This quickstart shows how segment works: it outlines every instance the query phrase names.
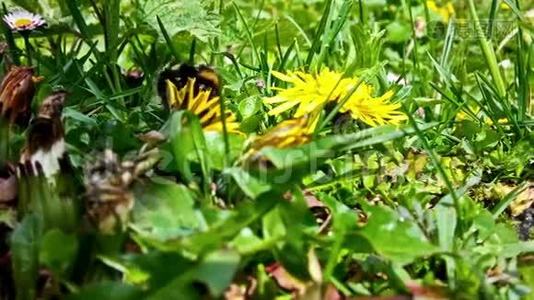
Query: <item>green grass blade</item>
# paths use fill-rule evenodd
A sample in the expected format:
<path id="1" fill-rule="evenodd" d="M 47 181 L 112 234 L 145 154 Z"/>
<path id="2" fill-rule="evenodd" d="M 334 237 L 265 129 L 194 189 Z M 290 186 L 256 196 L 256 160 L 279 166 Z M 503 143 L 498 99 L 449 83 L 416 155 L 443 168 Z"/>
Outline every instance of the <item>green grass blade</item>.
<path id="1" fill-rule="evenodd" d="M 171 53 L 174 57 L 176 61 L 177 62 L 181 62 L 181 57 L 179 53 L 173 43 L 173 42 L 161 20 L 158 16 L 157 18 L 158 24 L 161 32 L 165 40 L 167 45 L 171 51 Z"/>
<path id="2" fill-rule="evenodd" d="M 334 0 L 327 0 L 322 16 L 314 36 L 314 39 L 305 62 L 306 69 L 310 69 L 312 61 L 315 55 L 321 47 L 322 40 L 321 38 L 326 30 L 326 26 L 330 18 L 332 4 Z"/>
<path id="3" fill-rule="evenodd" d="M 492 44 L 486 37 L 485 33 L 482 29 L 477 13 L 476 6 L 475 8 L 474 0 L 468 0 L 469 10 L 471 16 L 474 23 L 476 33 L 478 40 L 491 74 L 497 90 L 499 94 L 499 96 L 504 97 L 506 96 L 506 89 L 505 84 L 498 66 L 497 59 Z"/>
<path id="4" fill-rule="evenodd" d="M 523 182 L 523 183 L 519 185 L 515 188 L 502 199 L 499 202 L 494 208 L 492 211 L 492 214 L 495 219 L 499 217 L 518 196 L 527 188 L 528 184 L 527 182 Z"/>

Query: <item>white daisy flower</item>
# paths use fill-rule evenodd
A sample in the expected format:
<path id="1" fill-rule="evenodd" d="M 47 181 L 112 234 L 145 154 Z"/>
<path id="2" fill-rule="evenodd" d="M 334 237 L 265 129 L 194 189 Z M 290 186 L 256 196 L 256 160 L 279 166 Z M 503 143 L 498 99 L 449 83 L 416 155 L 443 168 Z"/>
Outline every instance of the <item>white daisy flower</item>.
<path id="1" fill-rule="evenodd" d="M 7 14 L 2 18 L 5 22 L 10 28 L 13 31 L 30 31 L 46 25 L 46 21 L 40 15 L 32 13 L 22 9 L 18 9 Z"/>

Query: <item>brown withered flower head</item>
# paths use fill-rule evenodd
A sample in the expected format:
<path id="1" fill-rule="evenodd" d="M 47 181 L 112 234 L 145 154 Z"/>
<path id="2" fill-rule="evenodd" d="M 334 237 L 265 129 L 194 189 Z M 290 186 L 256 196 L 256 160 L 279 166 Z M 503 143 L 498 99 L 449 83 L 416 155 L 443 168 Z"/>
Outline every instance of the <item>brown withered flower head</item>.
<path id="1" fill-rule="evenodd" d="M 64 158 L 65 154 L 64 129 L 61 116 L 67 93 L 63 91 L 58 91 L 45 98 L 39 109 L 37 116 L 32 121 L 27 133 L 27 141 L 21 156 L 21 162 L 30 161 L 33 163 L 39 162 L 43 168 L 44 173 L 46 177 L 50 177 L 60 171 L 61 167 L 60 161 Z"/>
<path id="2" fill-rule="evenodd" d="M 129 160 L 121 161 L 115 153 L 108 149 L 92 164 L 87 166 L 85 172 L 85 181 L 87 205 L 87 210 L 89 218 L 102 234 L 112 234 L 120 230 L 124 230 L 128 224 L 130 213 L 134 205 L 134 196 L 131 190 L 131 187 L 134 181 L 151 169 L 159 161 L 159 151 L 155 149 L 140 154 L 133 160 Z"/>
<path id="3" fill-rule="evenodd" d="M 22 127 L 26 127 L 31 115 L 31 102 L 35 93 L 35 84 L 42 79 L 34 76 L 34 69 L 30 67 L 17 66 L 13 66 L 5 76 L 0 86 L 0 119 L 8 120 L 6 121 L 11 124 L 16 124 Z"/>
<path id="4" fill-rule="evenodd" d="M 52 119 L 60 117 L 64 106 L 67 95 L 66 91 L 61 90 L 53 93 L 44 100 L 39 109 L 38 113 L 38 117 L 48 118 Z"/>

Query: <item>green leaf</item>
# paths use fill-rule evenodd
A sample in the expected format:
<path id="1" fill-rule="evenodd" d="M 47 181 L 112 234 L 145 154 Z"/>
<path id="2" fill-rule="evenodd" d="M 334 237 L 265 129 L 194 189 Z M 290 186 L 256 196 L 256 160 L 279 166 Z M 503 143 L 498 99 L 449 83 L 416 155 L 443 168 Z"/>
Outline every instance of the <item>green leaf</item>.
<path id="1" fill-rule="evenodd" d="M 153 252 L 147 255 L 142 255 L 138 256 L 132 260 L 138 267 L 151 274 L 147 299 L 200 299 L 202 294 L 206 296 L 199 287 L 205 286 L 213 298 L 219 298 L 231 283 L 240 261 L 240 256 L 234 251 L 225 249 L 221 249 L 210 253 L 203 257 L 200 261 L 193 263 L 174 253 L 161 253 Z"/>
<path id="2" fill-rule="evenodd" d="M 207 255 L 199 266 L 195 268 L 193 277 L 198 280 L 206 284 L 211 294 L 215 297 L 219 297 L 231 283 L 240 261 L 240 257 L 237 252 L 225 249 L 221 249 Z"/>
<path id="3" fill-rule="evenodd" d="M 534 288 L 534 265 L 525 265 L 527 266 L 520 267 L 519 270 L 525 282 L 525 284 L 531 288 L 530 291 L 526 296 L 525 300 L 534 300 L 534 289 L 532 289 L 533 286 Z"/>
<path id="4" fill-rule="evenodd" d="M 208 38 L 218 35 L 220 31 L 218 28 L 218 16 L 214 14 L 207 9 L 208 1 L 196 0 L 141 0 L 140 3 L 140 14 L 142 19 L 154 29 L 159 29 L 157 17 L 159 17 L 170 37 L 182 32 L 187 32 L 201 41 L 206 42 Z"/>
<path id="5" fill-rule="evenodd" d="M 144 299 L 140 290 L 134 286 L 128 285 L 118 282 L 104 282 L 86 286 L 76 293 L 70 295 L 65 299 L 70 300 L 91 300 L 95 299 L 108 300 L 131 300 Z"/>
<path id="6" fill-rule="evenodd" d="M 39 265 L 38 258 L 38 250 L 41 233 L 40 232 L 40 220 L 35 214 L 29 214 L 22 221 L 15 229 L 11 237 L 11 248 L 14 280 L 17 293 L 17 300 L 31 300 L 36 299 L 36 285 Z"/>
<path id="7" fill-rule="evenodd" d="M 454 207 L 449 205 L 438 204 L 433 211 L 438 233 L 438 240 L 440 248 L 444 252 L 453 252 L 455 245 L 455 232 L 457 227 L 458 217 L 457 213 Z M 455 260 L 450 257 L 447 256 L 443 257 L 446 264 L 447 275 L 449 278 L 453 278 L 455 271 L 456 263 L 455 265 Z"/>
<path id="8" fill-rule="evenodd" d="M 208 230 L 189 236 L 179 239 L 171 240 L 163 242 L 149 236 L 144 237 L 144 241 L 163 251 L 187 251 L 193 254 L 200 254 L 209 252 L 226 246 L 241 230 L 260 218 L 274 207 L 280 200 L 282 195 L 272 192 L 262 194 L 255 202 L 243 202 L 238 206 L 225 218 L 211 225 Z"/>
<path id="9" fill-rule="evenodd" d="M 454 207 L 442 205 L 439 205 L 433 210 L 436 221 L 438 233 L 439 244 L 442 250 L 442 251 L 449 252 L 453 250 L 455 234 L 457 223 L 457 215 Z"/>
<path id="10" fill-rule="evenodd" d="M 269 159 L 277 169 L 289 169 L 294 170 L 299 166 L 308 166 L 310 162 L 319 163 L 329 158 L 335 157 L 338 153 L 384 143 L 414 133 L 413 128 L 406 126 L 402 127 L 390 126 L 381 126 L 360 131 L 356 133 L 335 135 L 326 137 L 300 147 L 286 149 L 266 148 L 261 151 L 262 155 Z M 438 123 L 427 123 L 429 124 L 419 125 L 419 130 L 426 130 L 436 125 Z"/>
<path id="11" fill-rule="evenodd" d="M 113 257 L 105 256 L 99 256 L 100 260 L 105 264 L 110 267 L 122 273 L 124 277 L 124 281 L 129 284 L 145 284 L 150 277 L 150 274 L 140 269 L 139 267 L 126 264 L 119 260 Z"/>
<path id="12" fill-rule="evenodd" d="M 244 119 L 248 118 L 254 115 L 261 110 L 262 106 L 263 106 L 261 98 L 257 96 L 250 96 L 240 101 L 239 105 L 238 106 L 239 112 L 243 118 Z"/>
<path id="13" fill-rule="evenodd" d="M 154 250 L 144 254 L 128 255 L 124 256 L 119 260 L 115 259 L 111 260 L 107 256 L 103 261 L 117 269 L 126 275 L 135 270 L 134 272 L 140 274 L 144 273 L 148 275 L 146 284 L 151 287 L 151 294 L 162 288 L 174 279 L 179 277 L 195 266 L 195 262 L 176 252 L 162 252 Z"/>
<path id="14" fill-rule="evenodd" d="M 83 16 L 80 10 L 81 6 L 77 0 L 67 0 L 66 3 L 76 24 L 82 35 L 86 40 L 90 40 L 92 36 L 91 35 L 87 25 Z"/>
<path id="15" fill-rule="evenodd" d="M 226 153 L 224 141 L 224 136 L 221 132 L 209 131 L 204 133 L 208 154 L 208 158 L 212 167 L 217 170 L 222 170 L 224 167 L 224 163 L 225 155 L 227 155 L 230 161 L 234 161 L 242 151 L 244 141 L 244 137 L 240 135 L 233 134 L 229 134 L 228 137 L 229 147 L 230 153 Z"/>
<path id="16" fill-rule="evenodd" d="M 83 123 L 89 126 L 96 126 L 99 124 L 93 118 L 89 117 L 84 114 L 80 113 L 80 112 L 69 107 L 68 107 L 66 108 L 65 108 L 63 113 L 66 118 L 70 118 L 77 121 L 81 123 Z"/>
<path id="17" fill-rule="evenodd" d="M 262 218 L 262 233 L 263 237 L 267 239 L 272 238 L 276 239 L 277 238 L 283 237 L 287 234 L 287 230 L 281 215 L 280 210 L 279 206 L 268 213 Z"/>
<path id="18" fill-rule="evenodd" d="M 534 252 L 534 241 L 523 241 L 525 242 L 507 243 L 492 245 L 485 245 L 473 248 L 473 251 L 476 252 L 501 256 L 505 258 L 512 258 L 517 256 L 521 254 L 527 253 Z"/>
<path id="19" fill-rule="evenodd" d="M 263 240 L 258 237 L 254 233 L 250 228 L 246 227 L 241 230 L 237 236 L 233 239 L 231 244 L 232 248 L 236 249 L 240 254 L 247 253 L 254 253 L 258 249 L 265 249 L 260 247 L 262 247 L 266 245 Z M 268 243 L 269 247 L 272 245 Z"/>
<path id="20" fill-rule="evenodd" d="M 189 111 L 180 111 L 172 114 L 171 118 L 165 126 L 164 131 L 168 132 L 169 137 L 169 141 L 174 158 L 176 167 L 180 172 L 188 181 L 192 181 L 194 176 L 193 174 L 192 163 L 195 162 L 200 163 L 205 181 L 208 182 L 209 168 L 207 154 L 207 147 L 202 128 L 197 117 Z"/>
<path id="21" fill-rule="evenodd" d="M 409 25 L 399 22 L 396 21 L 391 23 L 386 27 L 388 40 L 394 43 L 400 43 L 408 41 L 411 37 L 411 31 Z"/>
<path id="22" fill-rule="evenodd" d="M 42 238 L 39 251 L 39 258 L 40 262 L 52 270 L 55 274 L 59 275 L 67 271 L 74 259 L 78 248 L 78 243 L 75 235 L 71 234 L 66 234 L 58 229 L 52 229 L 45 234 Z"/>
<path id="23" fill-rule="evenodd" d="M 17 221 L 16 211 L 13 209 L 3 209 L 1 210 L 0 211 L 0 224 L 2 224 L 10 228 L 14 228 Z"/>
<path id="24" fill-rule="evenodd" d="M 157 179 L 136 188 L 136 203 L 133 212 L 133 221 L 131 226 L 142 235 L 163 241 L 183 236 L 189 235 L 200 228 L 202 217 L 194 208 L 195 201 L 190 191 L 185 187 L 176 183 L 162 179 Z"/>
<path id="25" fill-rule="evenodd" d="M 403 218 L 396 212 L 390 208 L 382 206 L 368 206 L 365 210 L 369 215 L 369 221 L 361 231 L 361 234 L 366 237 L 377 252 L 387 258 L 399 263 L 409 263 L 418 258 L 431 255 L 437 252 L 438 248 L 431 244 L 419 227 L 413 221 Z"/>
<path id="26" fill-rule="evenodd" d="M 260 195 L 270 190 L 271 186 L 267 183 L 260 180 L 254 177 L 243 169 L 236 167 L 224 170 L 224 174 L 231 176 L 244 193 L 249 197 L 253 199 L 257 198 Z"/>

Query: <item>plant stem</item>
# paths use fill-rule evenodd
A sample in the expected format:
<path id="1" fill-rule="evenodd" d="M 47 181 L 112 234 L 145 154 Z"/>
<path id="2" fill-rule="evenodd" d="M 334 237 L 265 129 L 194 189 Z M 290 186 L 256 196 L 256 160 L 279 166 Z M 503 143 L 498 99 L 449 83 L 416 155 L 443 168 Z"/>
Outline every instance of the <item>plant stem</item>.
<path id="1" fill-rule="evenodd" d="M 5 122 L 0 118 L 0 140 L 3 141 L 0 145 L 0 170 L 4 167 L 6 162 L 8 161 L 10 153 L 9 154 L 10 136 L 9 138 L 10 132 L 10 127 L 9 122 Z"/>
<path id="2" fill-rule="evenodd" d="M 498 66 L 497 61 L 493 47 L 490 41 L 487 40 L 484 31 L 483 31 L 478 18 L 475 5 L 473 0 L 468 0 L 469 9 L 472 19 L 474 23 L 476 34 L 487 63 L 490 69 L 491 74 L 495 84 L 500 97 L 504 97 L 506 94 L 506 88 Z"/>
<path id="3" fill-rule="evenodd" d="M 227 124 L 226 122 L 225 105 L 223 98 L 223 91 L 221 91 L 221 93 L 219 97 L 219 103 L 221 115 L 220 114 L 223 132 L 224 144 L 225 153 L 224 158 L 224 163 L 225 167 L 229 167 L 230 158 L 229 160 L 230 148 Z"/>
<path id="4" fill-rule="evenodd" d="M 29 33 L 23 33 L 21 34 L 24 40 L 26 53 L 27 58 L 27 62 L 29 66 L 32 66 L 31 46 L 29 38 Z"/>
<path id="5" fill-rule="evenodd" d="M 362 25 L 363 27 L 365 24 L 364 10 L 362 0 L 359 0 L 359 16 L 360 22 Z"/>

